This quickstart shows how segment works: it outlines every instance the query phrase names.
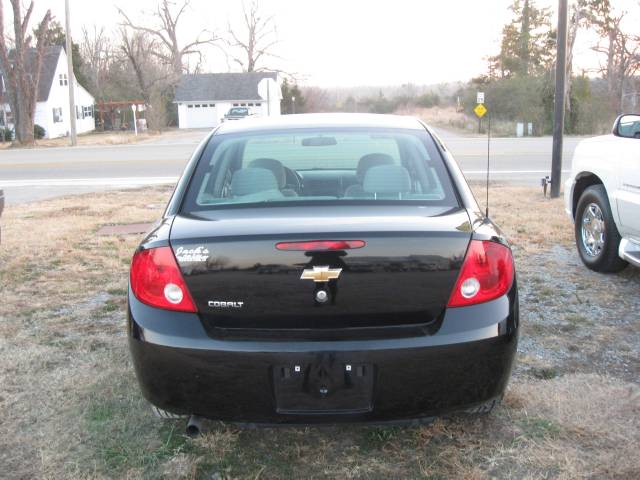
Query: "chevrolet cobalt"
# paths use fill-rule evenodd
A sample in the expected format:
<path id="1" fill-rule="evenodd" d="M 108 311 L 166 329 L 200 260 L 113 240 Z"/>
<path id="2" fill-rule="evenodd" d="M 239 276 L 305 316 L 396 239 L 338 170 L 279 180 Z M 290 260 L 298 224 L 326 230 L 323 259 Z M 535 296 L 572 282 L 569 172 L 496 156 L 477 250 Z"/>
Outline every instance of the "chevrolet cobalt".
<path id="1" fill-rule="evenodd" d="M 488 412 L 504 394 L 516 351 L 519 317 L 517 287 L 512 252 L 502 233 L 479 208 L 457 164 L 432 130 L 415 118 L 351 114 L 311 114 L 224 122 L 196 148 L 161 218 L 133 255 L 128 298 L 128 336 L 135 369 L 144 397 L 163 415 L 189 415 L 241 423 L 314 423 L 408 421 L 455 411 Z"/>

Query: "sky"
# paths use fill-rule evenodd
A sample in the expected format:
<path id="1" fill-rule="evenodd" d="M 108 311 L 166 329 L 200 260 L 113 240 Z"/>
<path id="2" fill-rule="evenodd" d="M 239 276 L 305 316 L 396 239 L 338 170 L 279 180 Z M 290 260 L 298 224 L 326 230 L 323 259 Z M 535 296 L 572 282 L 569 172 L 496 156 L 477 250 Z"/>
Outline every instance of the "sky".
<path id="1" fill-rule="evenodd" d="M 407 83 L 427 85 L 455 81 L 465 81 L 486 71 L 486 57 L 499 52 L 501 29 L 510 19 L 509 7 L 513 0 L 261 0 L 261 9 L 274 17 L 279 42 L 274 49 L 279 58 L 270 58 L 262 65 L 296 74 L 304 84 L 322 86 L 397 85 Z M 116 35 L 119 18 L 116 7 L 120 7 L 133 18 L 145 18 L 141 12 L 153 9 L 157 0 L 69 0 L 72 14 L 72 35 L 77 42 L 83 27 L 92 29 L 94 24 Z M 192 0 L 179 33 L 183 41 L 188 41 L 203 28 L 224 35 L 228 24 L 239 25 L 242 11 L 241 0 Z M 595 68 L 598 62 L 589 48 L 592 39 L 586 31 L 577 44 L 575 55 L 577 68 Z M 236 65 L 230 65 L 220 49 L 206 48 L 204 71 L 220 72 L 239 69 Z M 64 0 L 36 0 L 35 18 L 40 18 L 47 7 L 57 19 L 64 24 Z M 640 6 L 636 0 L 617 0 L 618 4 L 629 7 L 639 20 Z M 555 14 L 558 0 L 538 0 L 537 5 L 551 7 Z"/>

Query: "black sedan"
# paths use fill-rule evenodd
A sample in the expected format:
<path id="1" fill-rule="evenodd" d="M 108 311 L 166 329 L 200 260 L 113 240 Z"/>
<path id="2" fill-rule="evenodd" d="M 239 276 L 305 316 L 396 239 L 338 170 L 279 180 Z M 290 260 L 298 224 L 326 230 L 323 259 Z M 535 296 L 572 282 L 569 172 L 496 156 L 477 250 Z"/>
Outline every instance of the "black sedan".
<path id="1" fill-rule="evenodd" d="M 418 419 L 461 410 L 485 413 L 503 396 L 510 374 L 518 340 L 518 296 L 512 253 L 502 233 L 479 208 L 455 161 L 432 130 L 416 119 L 381 115 L 313 114 L 224 123 L 199 145 L 179 182 L 162 218 L 139 246 L 132 260 L 128 301 L 128 332 L 135 369 L 144 395 L 161 414 L 190 415 L 242 423 L 306 423 L 405 420 Z"/>

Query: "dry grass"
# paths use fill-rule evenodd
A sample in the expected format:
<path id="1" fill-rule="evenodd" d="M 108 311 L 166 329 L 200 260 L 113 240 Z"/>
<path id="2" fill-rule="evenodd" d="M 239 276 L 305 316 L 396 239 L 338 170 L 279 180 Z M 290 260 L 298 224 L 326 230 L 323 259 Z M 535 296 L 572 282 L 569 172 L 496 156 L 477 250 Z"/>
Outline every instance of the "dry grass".
<path id="1" fill-rule="evenodd" d="M 521 249 L 528 254 L 555 246 L 573 246 L 573 226 L 565 212 L 562 198 L 552 199 L 542 196 L 542 188 L 518 187 L 492 183 L 490 189 L 490 216 L 506 233 L 511 243 L 515 245 L 516 250 Z M 486 192 L 485 185 L 481 183 L 471 183 L 471 187 L 480 204 L 484 205 Z"/>
<path id="2" fill-rule="evenodd" d="M 140 133 L 136 136 L 134 132 L 126 131 L 119 132 L 115 131 L 111 131 L 101 132 L 96 131 L 78 135 L 77 140 L 78 145 L 83 146 L 114 145 L 124 145 L 144 142 L 158 138 L 161 134 L 154 132 L 146 132 Z M 36 140 L 33 146 L 22 146 L 14 145 L 10 142 L 0 143 L 0 149 L 7 148 L 31 148 L 54 147 L 66 147 L 70 145 L 70 141 L 68 137 L 63 137 L 59 138 Z M 162 135 L 170 135 L 175 132 L 173 130 L 162 133 Z"/>
<path id="3" fill-rule="evenodd" d="M 210 425 L 210 433 L 195 441 L 185 438 L 181 421 L 155 421 L 139 393 L 129 360 L 124 330 L 128 262 L 139 237 L 95 236 L 102 224 L 152 221 L 158 217 L 169 192 L 163 189 L 102 193 L 7 208 L 4 218 L 0 263 L 0 288 L 4 297 L 0 310 L 0 461 L 0 478 L 91 479 L 114 478 L 452 478 L 472 479 L 505 478 L 607 478 L 636 479 L 640 470 L 640 420 L 638 294 L 640 278 L 632 268 L 616 276 L 600 276 L 582 268 L 572 248 L 572 231 L 559 200 L 543 199 L 538 189 L 496 186 L 492 195 L 492 215 L 513 242 L 521 289 L 522 331 L 519 358 L 504 404 L 490 416 L 478 418 L 457 417 L 440 419 L 430 426 L 405 428 L 368 426 L 242 430 L 222 425 Z"/>
<path id="4" fill-rule="evenodd" d="M 400 109 L 394 113 L 401 115 L 407 115 L 417 117 L 421 119 L 431 126 L 454 130 L 463 134 L 473 135 L 477 134 L 478 123 L 477 120 L 470 117 L 463 112 L 459 112 L 451 105 L 446 107 L 439 107 L 425 108 L 415 107 Z"/>
<path id="5" fill-rule="evenodd" d="M 478 119 L 473 115 L 457 111 L 455 107 L 451 106 L 437 107 L 426 108 L 418 107 L 402 108 L 394 112 L 397 114 L 418 117 L 431 126 L 455 131 L 459 134 L 470 136 L 478 135 Z M 493 119 L 491 123 L 491 133 L 493 137 L 516 137 L 516 122 Z M 486 135 L 486 127 L 487 123 L 485 117 L 482 123 L 483 133 L 481 134 Z"/>

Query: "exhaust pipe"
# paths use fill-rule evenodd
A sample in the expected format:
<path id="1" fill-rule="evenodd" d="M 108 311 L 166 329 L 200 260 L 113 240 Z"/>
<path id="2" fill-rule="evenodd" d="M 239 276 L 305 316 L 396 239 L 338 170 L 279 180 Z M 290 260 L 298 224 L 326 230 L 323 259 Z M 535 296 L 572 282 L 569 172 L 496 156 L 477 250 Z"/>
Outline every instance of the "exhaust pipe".
<path id="1" fill-rule="evenodd" d="M 199 416 L 195 415 L 191 415 L 187 423 L 186 432 L 187 436 L 191 437 L 195 437 L 199 436 L 202 432 L 202 422 L 203 418 Z"/>

